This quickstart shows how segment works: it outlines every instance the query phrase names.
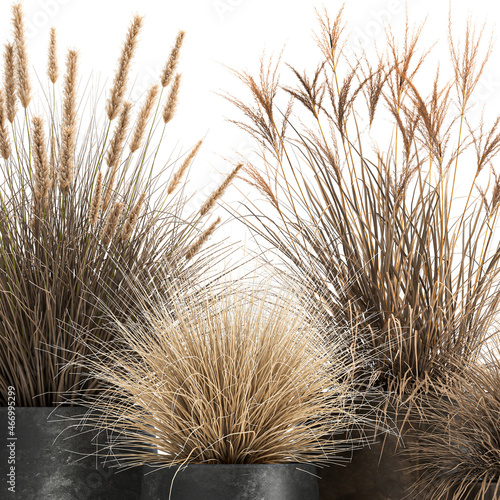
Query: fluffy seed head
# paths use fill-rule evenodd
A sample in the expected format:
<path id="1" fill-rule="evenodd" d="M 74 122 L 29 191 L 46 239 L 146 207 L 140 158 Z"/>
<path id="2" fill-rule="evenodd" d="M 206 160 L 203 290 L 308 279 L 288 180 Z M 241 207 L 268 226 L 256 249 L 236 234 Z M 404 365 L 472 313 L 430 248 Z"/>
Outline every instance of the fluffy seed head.
<path id="1" fill-rule="evenodd" d="M 178 63 L 180 51 L 185 34 L 185 31 L 180 31 L 177 36 L 175 43 L 172 49 L 163 71 L 161 79 L 161 83 L 164 88 L 169 84 L 171 80 Z"/>
<path id="2" fill-rule="evenodd" d="M 6 160 L 9 158 L 11 150 L 10 145 L 10 141 L 7 128 L 5 122 L 6 115 L 5 106 L 5 101 L 4 92 L 0 90 L 0 152 L 3 158 Z"/>
<path id="3" fill-rule="evenodd" d="M 186 158 L 180 167 L 176 172 L 173 177 L 168 186 L 167 193 L 170 194 L 177 188 L 181 181 L 187 169 L 196 155 L 202 143 L 201 139 L 192 150 Z"/>
<path id="4" fill-rule="evenodd" d="M 201 235 L 198 239 L 193 242 L 193 243 L 188 249 L 185 256 L 186 260 L 188 260 L 194 257 L 205 243 L 211 236 L 222 219 L 219 216 Z"/>
<path id="5" fill-rule="evenodd" d="M 163 115 L 163 119 L 165 124 L 169 122 L 173 118 L 177 106 L 178 96 L 180 86 L 180 82 L 181 78 L 180 74 L 176 74 L 166 103 L 164 108 Z"/>
<path id="6" fill-rule="evenodd" d="M 17 111 L 16 98 L 16 75 L 15 52 L 13 44 L 6 44 L 4 52 L 4 84 L 6 96 L 6 104 L 7 118 L 11 124 L 13 123 Z"/>
<path id="7" fill-rule="evenodd" d="M 113 207 L 113 208 L 108 216 L 104 230 L 104 234 L 102 240 L 103 245 L 108 245 L 111 240 L 115 235 L 117 226 L 124 207 L 124 203 L 116 202 Z"/>
<path id="8" fill-rule="evenodd" d="M 217 189 L 216 189 L 202 206 L 200 210 L 200 215 L 203 216 L 209 212 L 216 202 L 223 194 L 227 188 L 231 183 L 238 173 L 242 166 L 242 164 L 238 164 L 233 170 L 225 179 Z"/>
<path id="9" fill-rule="evenodd" d="M 46 199 L 52 184 L 50 173 L 50 168 L 46 146 L 46 139 L 44 130 L 43 119 L 40 117 L 35 116 L 32 120 L 33 161 L 34 165 L 34 172 L 35 184 L 34 188 L 35 202 L 35 206 L 41 208 Z"/>
<path id="10" fill-rule="evenodd" d="M 123 105 L 119 120 L 115 130 L 108 149 L 107 160 L 108 166 L 112 168 L 119 165 L 127 132 L 132 104 L 126 101 Z"/>
<path id="11" fill-rule="evenodd" d="M 136 225 L 139 214 L 140 215 L 146 196 L 146 192 L 142 193 L 137 202 L 133 208 L 130 212 L 124 224 L 122 232 L 122 240 L 127 241 L 130 237 Z"/>
<path id="12" fill-rule="evenodd" d="M 136 14 L 130 26 L 125 40 L 123 45 L 114 80 L 107 103 L 106 108 L 108 117 L 111 121 L 117 116 L 125 94 L 132 59 L 137 46 L 138 38 L 144 19 Z"/>
<path id="13" fill-rule="evenodd" d="M 147 124 L 157 99 L 159 89 L 159 85 L 153 85 L 149 90 L 145 101 L 139 112 L 131 141 L 129 145 L 131 152 L 136 151 L 141 146 Z"/>
<path id="14" fill-rule="evenodd" d="M 49 78 L 52 83 L 56 83 L 59 75 L 58 63 L 57 56 L 57 46 L 56 31 L 53 26 L 50 31 L 50 35 L 48 55 L 48 59 L 47 74 Z"/>
<path id="15" fill-rule="evenodd" d="M 94 188 L 93 193 L 90 210 L 89 217 L 90 224 L 93 225 L 97 222 L 101 205 L 103 176 L 100 170 L 97 175 L 96 182 Z"/>
<path id="16" fill-rule="evenodd" d="M 25 36 L 24 14 L 21 2 L 13 5 L 12 10 L 12 20 L 15 43 L 17 78 L 17 90 L 20 101 L 23 107 L 27 108 L 31 100 L 31 86 L 28 68 L 28 60 Z"/>

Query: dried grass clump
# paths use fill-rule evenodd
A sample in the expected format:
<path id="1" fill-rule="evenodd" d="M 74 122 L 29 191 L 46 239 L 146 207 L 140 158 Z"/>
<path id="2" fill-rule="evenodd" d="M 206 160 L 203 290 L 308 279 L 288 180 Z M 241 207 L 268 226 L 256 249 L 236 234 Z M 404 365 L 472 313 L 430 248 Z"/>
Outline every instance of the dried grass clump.
<path id="1" fill-rule="evenodd" d="M 344 344 L 325 340 L 320 323 L 312 318 L 291 294 L 266 292 L 256 289 L 242 291 L 228 285 L 225 291 L 217 293 L 207 288 L 193 295 L 186 289 L 179 289 L 174 296 L 165 297 L 155 292 L 139 292 L 137 296 L 142 308 L 138 316 L 121 321 L 112 316 L 108 325 L 127 346 L 125 351 L 96 339 L 93 350 L 83 363 L 90 376 L 99 380 L 104 389 L 90 405 L 87 424 L 104 431 L 120 430 L 120 437 L 98 453 L 116 457 L 122 466 L 145 464 L 161 467 L 190 463 L 323 463 L 335 460 L 335 454 L 349 446 L 346 441 L 331 439 L 330 435 L 344 432 L 356 419 L 352 402 L 355 392 L 351 381 L 352 360 Z"/>
<path id="2" fill-rule="evenodd" d="M 258 190 L 267 203 L 256 202 L 252 194 L 239 214 L 261 244 L 272 247 L 268 260 L 283 280 L 309 284 L 308 298 L 335 333 L 338 327 L 361 324 L 360 335 L 351 342 L 360 359 L 375 359 L 363 353 L 386 351 L 386 355 L 362 368 L 360 378 L 375 373 L 386 391 L 409 392 L 475 360 L 498 319 L 500 265 L 498 239 L 499 182 L 496 174 L 488 179 L 488 165 L 493 169 L 500 146 L 499 119 L 488 128 L 480 122 L 476 129 L 471 115 L 472 95 L 492 49 L 482 39 L 483 32 L 468 22 L 463 45 L 450 40 L 452 80 L 442 84 L 438 73 L 427 89 L 419 78 L 421 69 L 428 63 L 428 51 L 419 47 L 422 27 L 410 28 L 408 21 L 401 42 L 389 30 L 386 49 L 374 62 L 367 53 L 350 54 L 341 11 L 335 19 L 321 12 L 319 42 L 321 53 L 316 70 L 305 74 L 292 68 L 295 85 L 281 85 L 279 62 L 261 60 L 260 74 L 236 73 L 247 89 L 247 98 L 228 97 L 244 117 L 235 122 L 255 139 L 258 160 L 243 160 L 246 180 Z M 455 96 L 458 108 L 451 104 Z"/>
<path id="3" fill-rule="evenodd" d="M 170 287 L 179 279 L 207 282 L 213 278 L 217 264 L 228 249 L 223 243 L 205 244 L 219 221 L 200 217 L 198 209 L 189 210 L 183 188 L 187 166 L 183 168 L 182 157 L 163 160 L 164 131 L 161 111 L 168 101 L 159 91 L 165 74 L 158 74 L 158 83 L 149 90 L 135 117 L 134 103 L 123 102 L 142 18 L 134 18 L 126 38 L 111 91 L 106 102 L 94 101 L 78 80 L 78 51 L 68 50 L 64 77 L 58 80 L 57 42 L 55 29 L 50 31 L 47 77 L 48 89 L 42 87 L 43 99 L 31 91 L 21 5 L 13 6 L 14 43 L 5 45 L 3 90 L 0 94 L 0 149 L 3 175 L 0 184 L 0 404 L 5 406 L 8 385 L 16 387 L 16 403 L 20 406 L 50 406 L 61 401 L 62 395 L 81 380 L 79 369 L 69 370 L 63 367 L 88 353 L 88 347 L 75 341 L 69 326 L 92 329 L 100 340 L 107 342 L 113 340 L 112 333 L 103 324 L 96 302 L 103 301 L 118 315 L 133 312 L 136 305 L 130 298 L 127 276 L 132 276 L 145 286 Z M 99 384 L 87 378 L 85 388 L 90 394 Z M 175 68 L 179 57 L 179 44 L 169 59 Z M 199 148 L 198 144 L 187 157 L 191 163 Z M 26 109 L 16 117 L 17 101 Z M 178 169 L 173 189 L 168 181 Z M 107 118 L 100 120 L 102 106 L 106 108 Z M 129 124 L 137 123 L 129 137 Z M 163 125 L 163 131 L 156 132 L 158 125 Z M 166 271 L 170 279 L 163 279 Z"/>
<path id="4" fill-rule="evenodd" d="M 425 414 L 429 427 L 426 432 L 421 432 L 409 448 L 408 453 L 413 460 L 420 479 L 416 486 L 421 493 L 421 498 L 460 500 L 481 500 L 485 491 L 494 490 L 493 498 L 500 496 L 500 358 L 498 348 L 496 355 L 491 357 L 487 365 L 472 365 L 463 373 L 435 387 L 437 396 L 429 395 Z"/>

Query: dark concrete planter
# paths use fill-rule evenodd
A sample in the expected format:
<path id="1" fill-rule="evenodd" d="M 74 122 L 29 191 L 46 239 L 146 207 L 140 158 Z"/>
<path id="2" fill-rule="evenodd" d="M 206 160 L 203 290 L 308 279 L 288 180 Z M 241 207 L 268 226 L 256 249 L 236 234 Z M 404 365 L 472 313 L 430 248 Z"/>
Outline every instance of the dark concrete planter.
<path id="1" fill-rule="evenodd" d="M 181 468 L 176 467 L 154 470 L 149 474 L 145 474 L 143 479 L 142 498 L 150 500 L 304 500 L 319 500 L 318 486 L 315 467 L 311 465 L 292 464 L 193 464 Z"/>
<path id="2" fill-rule="evenodd" d="M 10 456 L 15 458 L 15 495 L 9 496 L 8 482 L 3 478 L 0 489 L 0 498 L 76 500 L 137 500 L 140 496 L 142 468 L 119 471 L 115 468 L 103 467 L 100 460 L 88 455 L 96 452 L 96 445 L 91 442 L 94 432 L 81 433 L 81 429 L 71 428 L 78 422 L 67 420 L 84 414 L 84 409 L 77 407 L 45 408 L 33 407 L 16 407 L 15 412 L 15 440 L 8 440 L 7 408 L 0 409 L 0 434 L 2 438 L 0 457 L 0 475 L 6 479 L 11 466 L 8 462 Z"/>

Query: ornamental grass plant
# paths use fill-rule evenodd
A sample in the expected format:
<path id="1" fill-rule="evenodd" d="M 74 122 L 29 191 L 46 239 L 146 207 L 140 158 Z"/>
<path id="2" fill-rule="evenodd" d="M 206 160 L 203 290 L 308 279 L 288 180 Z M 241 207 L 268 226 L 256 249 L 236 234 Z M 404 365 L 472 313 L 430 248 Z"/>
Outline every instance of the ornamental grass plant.
<path id="1" fill-rule="evenodd" d="M 496 330 L 498 321 L 500 254 L 497 217 L 500 204 L 500 179 L 494 167 L 500 147 L 500 118 L 488 124 L 474 113 L 474 92 L 482 76 L 492 49 L 482 28 L 468 20 L 460 42 L 453 37 L 451 16 L 448 41 L 450 58 L 447 73 L 432 65 L 431 52 L 421 43 L 422 26 L 411 27 L 408 18 L 401 40 L 388 27 L 386 45 L 375 54 L 355 50 L 349 42 L 341 10 L 335 18 L 319 12 L 317 69 L 303 72 L 288 65 L 294 83 L 283 83 L 281 60 L 262 59 L 259 73 L 235 72 L 247 92 L 227 97 L 240 113 L 232 119 L 254 139 L 256 155 L 243 161 L 247 180 L 255 189 L 237 213 L 254 234 L 260 250 L 271 247 L 267 261 L 285 282 L 299 282 L 308 286 L 307 300 L 330 327 L 332 337 L 339 328 L 360 324 L 350 344 L 361 360 L 369 360 L 369 364 L 358 363 L 360 380 L 374 376 L 380 387 L 405 399 L 414 392 L 476 360 L 489 336 Z M 382 350 L 383 356 L 369 355 Z M 255 201 L 256 190 L 262 197 Z"/>
<path id="2" fill-rule="evenodd" d="M 81 426 L 89 432 L 96 429 L 114 438 L 95 453 L 102 458 L 117 460 L 122 468 L 146 464 L 156 468 L 192 464 L 271 464 L 292 462 L 321 464 L 334 461 L 339 452 L 353 446 L 348 440 L 332 440 L 330 435 L 341 433 L 361 419 L 354 412 L 354 399 L 359 394 L 351 377 L 354 365 L 345 343 L 326 338 L 320 321 L 314 319 L 293 294 L 253 284 L 253 288 L 228 283 L 223 291 L 207 288 L 193 295 L 183 285 L 175 294 L 166 296 L 158 290 L 151 293 L 138 288 L 134 296 L 142 308 L 136 317 L 123 320 L 107 311 L 107 321 L 115 339 L 123 339 L 127 349 L 115 349 L 114 345 L 83 331 L 81 335 L 90 340 L 89 355 L 76 360 L 91 379 L 99 381 L 100 391 L 87 401 L 88 412 Z"/>
<path id="3" fill-rule="evenodd" d="M 429 426 L 426 432 L 420 434 L 407 451 L 414 463 L 414 468 L 419 474 L 420 479 L 416 487 L 421 491 L 419 498 L 425 499 L 478 500 L 485 498 L 485 492 L 493 492 L 492 498 L 497 498 L 500 493 L 500 350 L 498 345 L 489 351 L 485 362 L 473 365 L 446 381 L 440 382 L 433 392 L 428 394 L 426 416 Z"/>
<path id="4" fill-rule="evenodd" d="M 208 270 L 223 256 L 227 246 L 219 244 L 203 248 L 221 220 L 210 215 L 214 206 L 238 171 L 238 166 L 200 208 L 190 208 L 184 180 L 203 142 L 198 142 L 181 155 L 166 157 L 162 148 L 171 132 L 181 85 L 178 64 L 184 33 L 179 32 L 158 81 L 146 90 L 139 103 L 128 101 L 128 83 L 135 51 L 143 24 L 143 18 L 135 15 L 127 31 L 111 87 L 105 94 L 105 99 L 93 99 L 91 83 L 84 86 L 78 75 L 79 52 L 69 49 L 60 68 L 55 29 L 50 30 L 46 81 L 40 78 L 40 95 L 35 94 L 25 35 L 22 5 L 18 3 L 12 6 L 13 39 L 4 48 L 3 88 L 0 92 L 0 150 L 1 156 L 0 217 L 0 404 L 5 405 L 9 386 L 15 387 L 18 406 L 50 406 L 61 401 L 61 396 L 82 380 L 78 367 L 70 371 L 63 366 L 89 353 L 87 344 L 76 342 L 68 330 L 70 324 L 91 329 L 102 342 L 111 342 L 113 333 L 104 327 L 96 303 L 101 301 L 120 308 L 114 312 L 133 314 L 135 304 L 129 300 L 127 275 L 135 276 L 146 287 L 157 282 L 167 287 L 177 279 L 197 281 L 209 280 Z M 86 378 L 86 389 L 91 392 L 98 382 Z M 169 281 L 163 279 L 167 268 Z"/>

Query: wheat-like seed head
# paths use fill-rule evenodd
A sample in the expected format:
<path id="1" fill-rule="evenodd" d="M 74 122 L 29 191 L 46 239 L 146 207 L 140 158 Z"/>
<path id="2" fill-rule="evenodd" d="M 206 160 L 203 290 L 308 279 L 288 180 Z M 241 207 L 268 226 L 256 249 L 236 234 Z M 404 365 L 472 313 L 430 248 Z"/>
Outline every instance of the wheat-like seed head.
<path id="1" fill-rule="evenodd" d="M 155 104 L 156 103 L 159 90 L 159 86 L 155 84 L 149 90 L 145 101 L 139 112 L 130 144 L 129 145 L 131 152 L 136 151 L 141 146 L 144 136 L 147 124 Z"/>
<path id="2" fill-rule="evenodd" d="M 144 191 L 140 196 L 138 200 L 135 205 L 130 212 L 123 226 L 122 233 L 122 239 L 124 242 L 128 240 L 132 234 L 137 223 L 137 220 L 141 212 L 144 202 L 146 198 L 146 194 Z"/>
<path id="3" fill-rule="evenodd" d="M 168 186 L 167 190 L 167 194 L 171 194 L 179 185 L 186 171 L 192 162 L 198 151 L 203 141 L 201 139 L 191 151 L 174 175 Z"/>
<path id="4" fill-rule="evenodd" d="M 14 46 L 11 44 L 6 44 L 4 52 L 4 84 L 6 96 L 6 103 L 7 117 L 10 123 L 14 123 L 15 116 L 17 111 L 16 98 L 16 76 L 15 53 Z"/>
<path id="5" fill-rule="evenodd" d="M 111 200 L 118 170 L 118 165 L 114 165 L 111 169 L 111 172 L 107 180 L 103 197 L 102 210 L 104 213 L 107 209 Z"/>
<path id="6" fill-rule="evenodd" d="M 108 167 L 113 168 L 119 165 L 128 128 L 130 113 L 132 106 L 131 102 L 124 102 L 122 108 L 118 122 L 108 148 L 107 159 Z"/>
<path id="7" fill-rule="evenodd" d="M 57 81 L 59 74 L 58 62 L 57 55 L 57 44 L 56 31 L 53 26 L 50 31 L 50 36 L 48 54 L 48 59 L 47 74 L 50 80 L 53 84 Z"/>
<path id="8" fill-rule="evenodd" d="M 132 59 L 135 52 L 138 41 L 138 37 L 143 23 L 143 18 L 136 14 L 130 26 L 125 40 L 123 46 L 115 76 L 106 107 L 108 117 L 111 121 L 117 116 L 124 97 L 128 80 Z"/>
<path id="9" fill-rule="evenodd" d="M 12 10 L 12 20 L 15 43 L 17 79 L 17 91 L 19 99 L 23 107 L 27 108 L 31 100 L 31 86 L 29 74 L 29 69 L 25 35 L 24 14 L 21 2 L 13 5 Z"/>
<path id="10" fill-rule="evenodd" d="M 33 159 L 35 184 L 34 188 L 35 202 L 35 207 L 40 210 L 47 201 L 47 196 L 52 184 L 52 180 L 50 174 L 50 168 L 46 146 L 46 139 L 44 129 L 43 118 L 35 116 L 32 120 Z"/>
<path id="11" fill-rule="evenodd" d="M 103 175 L 100 170 L 97 175 L 95 184 L 94 186 L 89 215 L 89 221 L 92 226 L 97 222 L 101 205 L 102 193 Z"/>
<path id="12" fill-rule="evenodd" d="M 215 221 L 213 221 L 207 229 L 201 234 L 199 238 L 195 240 L 189 248 L 188 248 L 185 256 L 186 260 L 193 258 L 199 251 L 214 232 L 216 228 L 219 224 L 222 218 L 218 217 Z"/>
<path id="13" fill-rule="evenodd" d="M 180 51 L 183 41 L 185 35 L 185 31 L 180 31 L 177 36 L 175 43 L 172 49 L 168 59 L 165 65 L 161 78 L 161 84 L 164 88 L 169 84 L 173 76 L 178 63 Z"/>
<path id="14" fill-rule="evenodd" d="M 124 204 L 120 202 L 116 202 L 113 207 L 109 214 L 104 227 L 102 240 L 102 244 L 106 247 L 115 235 L 117 226 L 122 213 L 124 208 Z"/>
<path id="15" fill-rule="evenodd" d="M 174 80 L 172 84 L 168 98 L 163 111 L 163 120 L 165 124 L 169 122 L 173 117 L 177 106 L 178 96 L 180 85 L 181 75 L 176 73 Z"/>
<path id="16" fill-rule="evenodd" d="M 242 164 L 238 164 L 232 171 L 224 180 L 220 185 L 210 196 L 205 202 L 202 206 L 200 210 L 200 215 L 205 216 L 213 207 L 217 201 L 223 194 L 228 187 L 234 179 L 238 173 L 242 166 Z"/>
<path id="17" fill-rule="evenodd" d="M 6 160 L 9 158 L 11 150 L 10 145 L 10 141 L 7 128 L 5 123 L 6 117 L 5 101 L 4 92 L 0 90 L 0 152 L 3 158 Z"/>

